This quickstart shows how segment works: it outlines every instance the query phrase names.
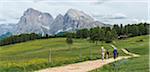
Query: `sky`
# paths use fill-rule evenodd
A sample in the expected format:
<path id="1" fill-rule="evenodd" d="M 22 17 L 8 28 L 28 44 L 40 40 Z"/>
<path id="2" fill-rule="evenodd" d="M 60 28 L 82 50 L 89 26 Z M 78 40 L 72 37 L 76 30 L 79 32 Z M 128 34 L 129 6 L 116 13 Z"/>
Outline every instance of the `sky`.
<path id="1" fill-rule="evenodd" d="M 74 9 L 80 10 L 86 13 L 91 16 L 96 20 L 100 21 L 107 24 L 125 24 L 132 23 L 145 22 L 150 22 L 150 14 L 149 16 L 150 10 L 150 6 L 148 6 L 148 4 L 150 5 L 150 1 L 146 0 L 0 0 L 0 24 L 5 24 L 12 23 L 16 24 L 19 20 L 19 19 L 23 14 L 23 12 L 29 8 L 33 8 L 42 12 L 47 12 L 51 14 L 54 18 L 59 14 L 60 14 L 64 15 L 67 11 L 67 10 L 71 8 Z"/>

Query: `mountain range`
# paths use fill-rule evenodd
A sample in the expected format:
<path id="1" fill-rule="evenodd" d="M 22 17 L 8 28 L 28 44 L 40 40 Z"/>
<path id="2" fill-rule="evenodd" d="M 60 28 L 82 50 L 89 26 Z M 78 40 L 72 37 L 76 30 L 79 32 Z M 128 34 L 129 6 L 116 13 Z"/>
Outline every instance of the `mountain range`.
<path id="1" fill-rule="evenodd" d="M 7 37 L 11 36 L 12 35 L 11 32 L 7 32 L 7 33 L 1 35 L 0 37 L 0 41 Z"/>
<path id="2" fill-rule="evenodd" d="M 106 26 L 110 26 L 112 25 L 105 24 L 101 22 L 97 21 L 96 21 L 90 16 L 82 11 L 77 10 L 73 9 L 70 9 L 63 15 L 60 14 L 54 19 L 51 14 L 47 13 L 41 12 L 32 8 L 28 8 L 30 9 L 27 9 L 21 17 L 18 23 L 16 24 L 12 24 L 5 28 L 6 25 L 3 26 L 1 25 L 0 29 L 4 29 L 1 31 L 0 30 L 0 34 L 6 33 L 8 32 L 12 32 L 10 33 L 17 35 L 15 34 L 30 33 L 35 33 L 44 35 L 47 34 L 52 35 L 56 34 L 60 32 L 69 31 L 76 31 L 78 29 L 89 28 L 87 29 L 99 26 L 100 27 Z"/>

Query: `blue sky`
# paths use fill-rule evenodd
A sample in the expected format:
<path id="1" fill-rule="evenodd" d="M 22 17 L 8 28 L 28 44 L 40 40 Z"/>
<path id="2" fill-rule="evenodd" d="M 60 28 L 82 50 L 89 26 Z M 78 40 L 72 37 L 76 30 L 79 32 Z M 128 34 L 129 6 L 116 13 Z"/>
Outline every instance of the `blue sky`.
<path id="1" fill-rule="evenodd" d="M 119 23 L 125 24 L 132 23 L 143 22 L 145 21 L 150 22 L 149 20 L 150 18 L 148 17 L 150 8 L 148 5 L 148 0 L 0 0 L 0 24 L 15 23 L 17 23 L 19 19 L 23 14 L 24 11 L 29 8 L 33 8 L 43 12 L 47 12 L 51 14 L 54 17 L 56 17 L 59 13 L 62 14 L 66 13 L 67 10 L 71 8 L 83 11 L 91 16 L 97 20 L 103 22 L 107 24 L 121 24 Z"/>

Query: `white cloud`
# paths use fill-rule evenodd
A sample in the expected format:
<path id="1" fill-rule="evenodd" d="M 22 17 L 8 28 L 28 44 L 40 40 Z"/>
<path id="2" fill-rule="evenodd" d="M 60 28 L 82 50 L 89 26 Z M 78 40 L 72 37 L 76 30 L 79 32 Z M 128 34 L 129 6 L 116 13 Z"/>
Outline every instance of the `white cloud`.
<path id="1" fill-rule="evenodd" d="M 144 22 L 150 23 L 150 20 L 146 20 L 142 19 L 141 20 L 137 19 L 132 19 L 132 21 L 136 23 L 141 23 L 139 22 L 146 23 Z"/>
<path id="2" fill-rule="evenodd" d="M 0 20 L 0 24 L 15 24 L 20 20 L 16 19 L 9 19 L 1 21 Z"/>
<path id="3" fill-rule="evenodd" d="M 13 22 L 22 16 L 24 11 L 28 8 L 33 8 L 43 12 L 47 12 L 51 14 L 52 16 L 56 17 L 59 13 L 64 14 L 68 9 L 72 8 L 84 11 L 86 13 L 92 16 L 93 15 L 102 15 L 97 17 L 93 16 L 96 18 L 101 21 L 103 21 L 102 20 L 98 18 L 102 16 L 105 15 L 109 15 L 108 18 L 112 18 L 112 19 L 116 20 L 117 23 L 117 19 L 121 19 L 124 21 L 120 21 L 123 23 L 127 23 L 127 21 L 133 21 L 131 20 L 125 20 L 125 19 L 129 17 L 129 18 L 133 19 L 135 18 L 140 20 L 143 19 L 147 19 L 148 14 L 147 5 L 146 0 L 126 0 L 127 1 L 131 1 L 133 2 L 125 3 L 122 1 L 126 1 L 124 0 L 0 0 L 0 19 L 3 20 L 5 19 L 7 22 L 5 23 L 12 22 Z M 140 4 L 140 1 L 144 1 L 142 2 Z M 138 3 L 135 2 L 138 1 Z"/>
<path id="4" fill-rule="evenodd" d="M 132 21 L 138 23 L 140 21 L 137 19 L 132 19 Z"/>
<path id="5" fill-rule="evenodd" d="M 117 14 L 107 15 L 103 16 L 104 19 L 126 19 L 127 17 L 125 14 L 121 13 L 115 13 Z"/>

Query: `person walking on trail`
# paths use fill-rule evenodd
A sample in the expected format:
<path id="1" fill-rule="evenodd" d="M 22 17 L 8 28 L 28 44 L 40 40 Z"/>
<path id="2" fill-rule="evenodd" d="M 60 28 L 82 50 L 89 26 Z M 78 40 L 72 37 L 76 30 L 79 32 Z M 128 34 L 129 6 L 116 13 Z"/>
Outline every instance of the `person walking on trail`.
<path id="1" fill-rule="evenodd" d="M 118 56 L 118 52 L 116 47 L 114 47 L 113 56 L 115 60 Z"/>
<path id="2" fill-rule="evenodd" d="M 101 51 L 102 61 L 104 60 L 105 55 L 105 51 L 104 47 L 101 47 Z"/>
<path id="3" fill-rule="evenodd" d="M 106 59 L 110 58 L 109 57 L 109 52 L 107 48 L 106 53 Z"/>

